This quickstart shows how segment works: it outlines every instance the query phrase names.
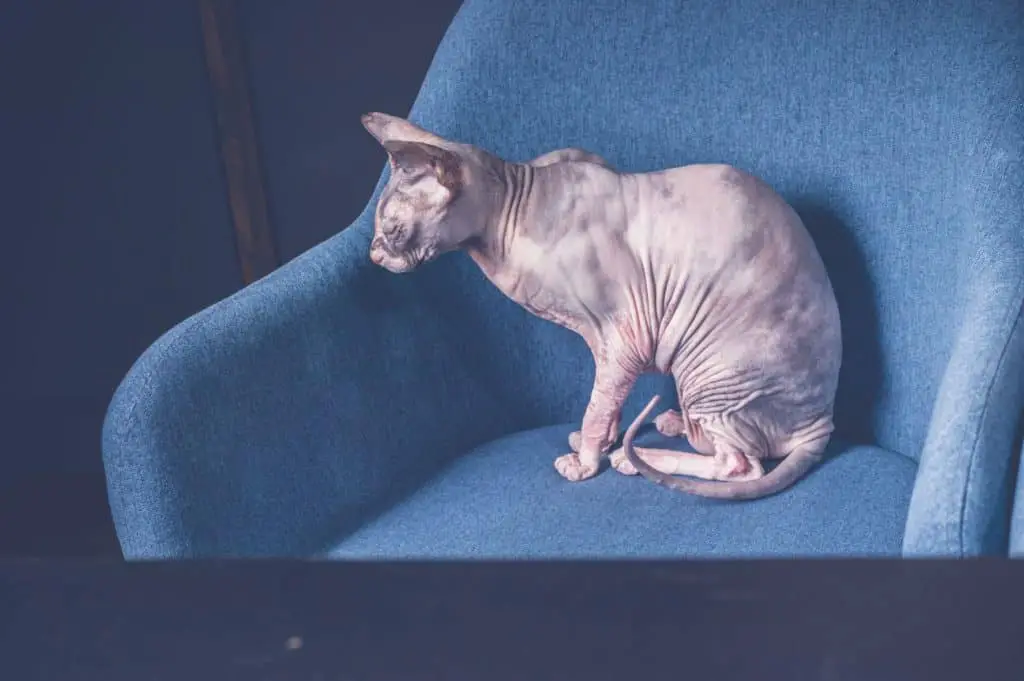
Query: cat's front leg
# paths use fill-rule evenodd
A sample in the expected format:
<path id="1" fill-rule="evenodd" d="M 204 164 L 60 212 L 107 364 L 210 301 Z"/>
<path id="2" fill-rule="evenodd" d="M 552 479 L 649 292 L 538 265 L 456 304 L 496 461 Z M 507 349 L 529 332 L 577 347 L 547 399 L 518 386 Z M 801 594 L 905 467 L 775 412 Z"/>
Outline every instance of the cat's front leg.
<path id="1" fill-rule="evenodd" d="M 606 454 L 610 452 L 618 441 L 620 436 L 620 422 L 617 416 L 610 424 L 607 436 L 607 443 L 601 453 Z M 571 451 L 577 453 L 580 451 L 582 436 L 581 430 L 577 430 L 570 433 L 568 437 L 568 443 Z"/>
<path id="2" fill-rule="evenodd" d="M 594 476 L 598 471 L 602 455 L 608 451 L 617 438 L 621 409 L 639 374 L 622 367 L 620 362 L 598 361 L 591 397 L 584 415 L 578 445 L 574 452 L 558 457 L 553 464 L 562 476 L 571 481 L 580 481 Z"/>

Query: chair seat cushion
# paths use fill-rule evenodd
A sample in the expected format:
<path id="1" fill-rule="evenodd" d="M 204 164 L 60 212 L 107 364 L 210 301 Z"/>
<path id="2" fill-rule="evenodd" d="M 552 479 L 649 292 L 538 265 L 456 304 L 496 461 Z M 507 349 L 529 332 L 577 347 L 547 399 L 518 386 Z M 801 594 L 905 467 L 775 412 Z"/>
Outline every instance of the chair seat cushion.
<path id="1" fill-rule="evenodd" d="M 824 462 L 793 487 L 771 498 L 740 502 L 703 499 L 656 485 L 642 478 L 622 476 L 605 464 L 598 477 L 572 484 L 559 477 L 552 464 L 555 457 L 568 451 L 567 437 L 573 426 L 567 424 L 516 433 L 479 447 L 456 460 L 403 501 L 372 520 L 327 552 L 331 558 L 627 558 L 898 555 L 917 464 L 907 457 L 872 446 L 850 446 L 834 441 Z M 638 444 L 685 450 L 685 441 L 661 436 L 649 425 L 637 438 Z"/>

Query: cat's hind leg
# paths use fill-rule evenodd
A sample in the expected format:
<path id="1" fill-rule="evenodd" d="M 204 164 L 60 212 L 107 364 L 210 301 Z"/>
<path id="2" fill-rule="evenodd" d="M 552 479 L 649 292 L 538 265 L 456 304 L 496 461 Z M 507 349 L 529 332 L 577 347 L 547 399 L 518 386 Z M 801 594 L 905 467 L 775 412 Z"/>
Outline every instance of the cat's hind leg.
<path id="1" fill-rule="evenodd" d="M 654 421 L 655 428 L 661 434 L 667 437 L 686 437 L 686 424 L 679 410 L 668 409 L 656 417 Z"/>
<path id="2" fill-rule="evenodd" d="M 714 448 L 711 442 L 705 435 L 699 422 L 689 422 L 680 411 L 670 409 L 657 416 L 654 422 L 655 427 L 660 434 L 667 437 L 684 437 L 693 449 L 700 454 L 710 455 L 714 453 Z"/>
<path id="3" fill-rule="evenodd" d="M 682 391 L 682 384 L 676 376 L 676 387 L 680 410 L 668 409 L 657 416 L 654 421 L 655 428 L 662 435 L 668 437 L 685 437 L 693 449 L 699 453 L 709 455 L 714 453 L 713 445 L 705 435 L 699 421 L 692 421 L 682 410 L 685 401 Z"/>
<path id="4" fill-rule="evenodd" d="M 654 448 L 635 447 L 638 456 L 656 470 L 669 475 L 682 475 L 716 481 L 743 481 L 757 479 L 764 476 L 764 469 L 759 459 L 728 449 L 709 455 Z M 610 455 L 610 462 L 616 471 L 624 475 L 635 475 L 639 473 L 626 457 L 623 449 L 619 448 Z"/>
<path id="5" fill-rule="evenodd" d="M 667 409 L 657 416 L 654 421 L 655 428 L 662 435 L 668 437 L 684 437 L 697 453 L 641 447 L 635 448 L 639 456 L 656 470 L 671 475 L 678 474 L 707 479 L 718 479 L 716 465 L 711 455 L 715 453 L 712 444 L 704 434 L 699 422 L 692 422 L 684 416 L 681 410 Z M 636 475 L 639 471 L 628 461 L 621 447 L 610 455 L 609 460 L 613 468 L 625 475 Z M 683 399 L 680 392 L 678 401 L 683 405 Z"/>
<path id="6" fill-rule="evenodd" d="M 691 446 L 701 453 L 681 452 L 672 450 L 635 447 L 639 457 L 661 473 L 672 475 L 684 475 L 708 480 L 725 481 L 744 481 L 762 478 L 765 473 L 759 457 L 748 452 L 764 451 L 764 439 L 762 434 L 737 415 L 726 418 L 713 418 L 706 424 L 703 419 L 689 420 L 675 412 L 670 412 L 670 416 L 662 415 L 672 428 L 676 426 L 674 421 L 677 417 Z M 635 475 L 639 473 L 626 457 L 623 448 L 619 449 L 610 455 L 610 462 L 617 471 L 625 475 Z"/>
<path id="7" fill-rule="evenodd" d="M 660 472 L 671 475 L 682 474 L 707 479 L 713 479 L 714 467 L 714 461 L 712 457 L 694 453 L 644 447 L 634 447 L 641 459 Z M 638 471 L 626 458 L 624 450 L 620 447 L 610 455 L 610 464 L 618 472 L 624 475 L 637 475 Z"/>

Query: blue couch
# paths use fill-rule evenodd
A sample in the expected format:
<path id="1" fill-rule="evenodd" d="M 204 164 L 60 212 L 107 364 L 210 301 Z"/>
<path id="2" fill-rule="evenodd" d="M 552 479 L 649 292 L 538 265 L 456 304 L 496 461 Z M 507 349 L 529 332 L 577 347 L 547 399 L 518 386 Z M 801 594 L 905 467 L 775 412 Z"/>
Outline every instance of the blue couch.
<path id="1" fill-rule="evenodd" d="M 1007 554 L 1024 385 L 1024 113 L 1021 83 L 1024 25 L 1017 0 L 970 3 L 800 0 L 467 0 L 437 52 L 409 118 L 435 132 L 520 161 L 569 144 L 589 148 L 628 172 L 699 162 L 729 162 L 764 177 L 797 209 L 816 240 L 832 276 L 843 318 L 845 354 L 837 405 L 837 432 L 825 463 L 787 492 L 755 502 L 727 503 L 694 498 L 607 470 L 588 482 L 567 483 L 551 465 L 582 416 L 593 374 L 590 355 L 574 334 L 530 316 L 495 290 L 463 254 L 448 255 L 410 275 L 391 275 L 368 261 L 373 207 L 388 170 L 355 223 L 269 276 L 179 324 L 144 353 L 115 394 L 105 423 L 103 445 L 110 501 L 123 552 L 129 558 L 232 556 L 407 557 L 690 557 Z M 637 385 L 623 417 L 630 420 L 655 391 L 675 404 L 669 378 L 648 376 Z M 660 440 L 649 428 L 638 441 Z"/>

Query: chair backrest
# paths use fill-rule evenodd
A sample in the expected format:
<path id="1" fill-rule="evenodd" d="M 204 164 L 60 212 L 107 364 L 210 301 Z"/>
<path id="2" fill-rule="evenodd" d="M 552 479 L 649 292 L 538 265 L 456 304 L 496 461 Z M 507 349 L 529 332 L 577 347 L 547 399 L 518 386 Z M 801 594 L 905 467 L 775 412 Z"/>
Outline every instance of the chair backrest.
<path id="1" fill-rule="evenodd" d="M 1020 265 L 1024 204 L 1024 125 L 1022 71 L 1024 17 L 1019 0 L 919 0 L 913 3 L 876 0 L 468 0 L 447 32 L 409 117 L 450 138 L 483 146 L 504 157 L 523 160 L 556 147 L 581 146 L 601 154 L 622 170 L 641 171 L 696 162 L 729 162 L 764 177 L 797 209 L 815 238 L 830 271 L 843 317 L 845 353 L 837 407 L 838 434 L 918 456 L 944 371 L 967 308 Z M 464 339 L 465 359 L 504 395 L 526 424 L 578 419 L 588 398 L 593 369 L 586 348 L 573 334 L 532 318 L 490 287 L 465 256 L 448 256 L 395 285 L 415 288 Z M 657 388 L 670 396 L 666 381 L 641 382 L 628 407 L 634 410 Z"/>

